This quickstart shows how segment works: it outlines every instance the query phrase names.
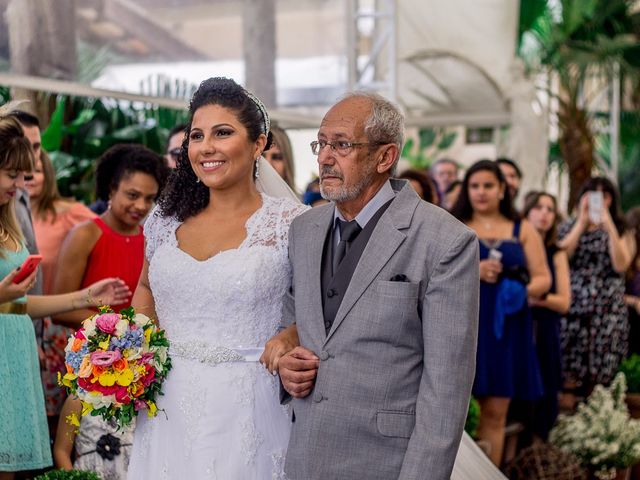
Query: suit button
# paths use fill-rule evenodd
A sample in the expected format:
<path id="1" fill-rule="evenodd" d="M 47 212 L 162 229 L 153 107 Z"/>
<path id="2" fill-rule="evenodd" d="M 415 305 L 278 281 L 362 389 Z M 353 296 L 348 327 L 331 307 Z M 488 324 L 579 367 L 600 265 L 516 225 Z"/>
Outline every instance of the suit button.
<path id="1" fill-rule="evenodd" d="M 320 393 L 314 393 L 313 400 L 316 403 L 318 403 L 322 401 L 323 399 L 323 395 Z"/>
<path id="2" fill-rule="evenodd" d="M 331 298 L 337 295 L 337 292 L 333 289 L 329 289 L 327 292 L 327 297 L 330 298 Z"/>
<path id="3" fill-rule="evenodd" d="M 329 353 L 325 351 L 321 351 L 323 352 L 320 352 L 319 358 L 324 361 L 328 360 L 330 357 Z"/>
<path id="4" fill-rule="evenodd" d="M 325 322 L 325 327 L 327 330 L 331 328 L 332 325 L 331 322 L 327 322 L 329 321 Z"/>

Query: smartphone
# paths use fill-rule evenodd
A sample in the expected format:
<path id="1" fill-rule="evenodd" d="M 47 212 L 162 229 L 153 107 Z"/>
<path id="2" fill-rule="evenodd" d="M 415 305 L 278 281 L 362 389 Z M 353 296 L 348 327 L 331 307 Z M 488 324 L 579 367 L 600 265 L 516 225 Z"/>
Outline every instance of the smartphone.
<path id="1" fill-rule="evenodd" d="M 492 260 L 494 260 L 501 261 L 502 257 L 502 252 L 494 248 L 493 248 L 489 250 L 488 258 Z"/>
<path id="2" fill-rule="evenodd" d="M 589 191 L 588 194 L 588 198 L 589 218 L 592 223 L 597 224 L 601 223 L 602 219 L 602 209 L 604 205 L 603 191 Z"/>
<path id="3" fill-rule="evenodd" d="M 40 263 L 42 259 L 42 255 L 29 255 L 21 266 L 19 271 L 13 279 L 13 283 L 16 284 L 20 283 L 32 273 L 37 268 Z"/>

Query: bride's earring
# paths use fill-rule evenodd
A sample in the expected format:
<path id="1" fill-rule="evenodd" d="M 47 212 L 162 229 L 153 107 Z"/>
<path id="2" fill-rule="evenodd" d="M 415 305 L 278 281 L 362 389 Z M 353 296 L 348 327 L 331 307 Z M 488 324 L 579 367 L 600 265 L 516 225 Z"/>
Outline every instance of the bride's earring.
<path id="1" fill-rule="evenodd" d="M 257 157 L 255 161 L 255 175 L 254 173 L 255 179 L 257 179 L 259 178 L 259 163 L 260 157 Z"/>
<path id="2" fill-rule="evenodd" d="M 197 176 L 196 183 L 200 183 L 201 181 L 202 180 L 198 177 Z"/>

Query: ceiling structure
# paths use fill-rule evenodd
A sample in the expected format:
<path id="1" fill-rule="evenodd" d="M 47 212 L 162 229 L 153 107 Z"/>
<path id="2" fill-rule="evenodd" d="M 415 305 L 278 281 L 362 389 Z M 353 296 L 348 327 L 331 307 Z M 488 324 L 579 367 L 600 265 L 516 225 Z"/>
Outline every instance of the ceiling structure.
<path id="1" fill-rule="evenodd" d="M 468 125 L 491 126 L 508 124 L 510 119 L 509 94 L 512 80 L 511 69 L 515 54 L 519 3 L 508 0 L 386 0 L 394 6 L 391 51 L 387 48 L 387 63 L 376 63 L 376 78 L 392 75 L 393 96 L 404 109 L 410 125 Z M 84 0 L 77 3 L 78 36 L 93 45 L 104 45 L 126 59 L 125 63 L 108 65 L 92 86 L 109 91 L 124 91 L 134 95 L 158 95 L 146 87 L 154 76 L 163 76 L 170 81 L 182 81 L 196 85 L 207 76 L 226 75 L 244 83 L 242 47 L 242 0 Z M 316 125 L 329 104 L 349 88 L 349 57 L 355 55 L 347 49 L 358 49 L 357 62 L 366 63 L 376 47 L 371 32 L 376 32 L 376 11 L 385 0 L 276 0 L 277 46 L 276 75 L 278 106 L 273 116 L 285 118 L 290 127 Z M 351 26 L 348 4 L 370 14 L 371 20 L 361 19 Z M 349 28 L 356 28 L 359 34 L 354 43 L 349 40 Z M 388 68 L 390 55 L 395 67 Z"/>

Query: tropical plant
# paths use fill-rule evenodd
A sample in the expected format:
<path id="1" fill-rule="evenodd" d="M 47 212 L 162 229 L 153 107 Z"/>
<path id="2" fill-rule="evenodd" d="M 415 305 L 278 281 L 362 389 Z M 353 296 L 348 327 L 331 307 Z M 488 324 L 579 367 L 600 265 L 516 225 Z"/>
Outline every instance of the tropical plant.
<path id="1" fill-rule="evenodd" d="M 426 169 L 446 150 L 451 147 L 457 137 L 457 132 L 446 128 L 436 127 L 438 128 L 424 128 L 419 130 L 418 135 L 418 142 L 416 143 L 413 138 L 407 139 L 402 151 L 401 157 L 407 160 L 413 168 L 420 169 Z"/>
<path id="2" fill-rule="evenodd" d="M 472 396 L 469 403 L 468 412 L 465 424 L 464 429 L 472 438 L 476 438 L 477 434 L 477 430 L 479 425 L 480 413 L 480 405 L 478 401 Z"/>
<path id="3" fill-rule="evenodd" d="M 519 52 L 533 72 L 548 72 L 551 78 L 557 79 L 560 91 L 555 95 L 558 102 L 559 147 L 568 171 L 570 184 L 569 209 L 575 205 L 580 187 L 590 176 L 594 166 L 595 140 L 592 115 L 589 107 L 592 94 L 600 94 L 611 78 L 618 74 L 631 78 L 638 78 L 640 70 L 640 45 L 639 36 L 640 14 L 634 10 L 634 0 L 521 0 L 521 28 L 522 34 Z"/>

